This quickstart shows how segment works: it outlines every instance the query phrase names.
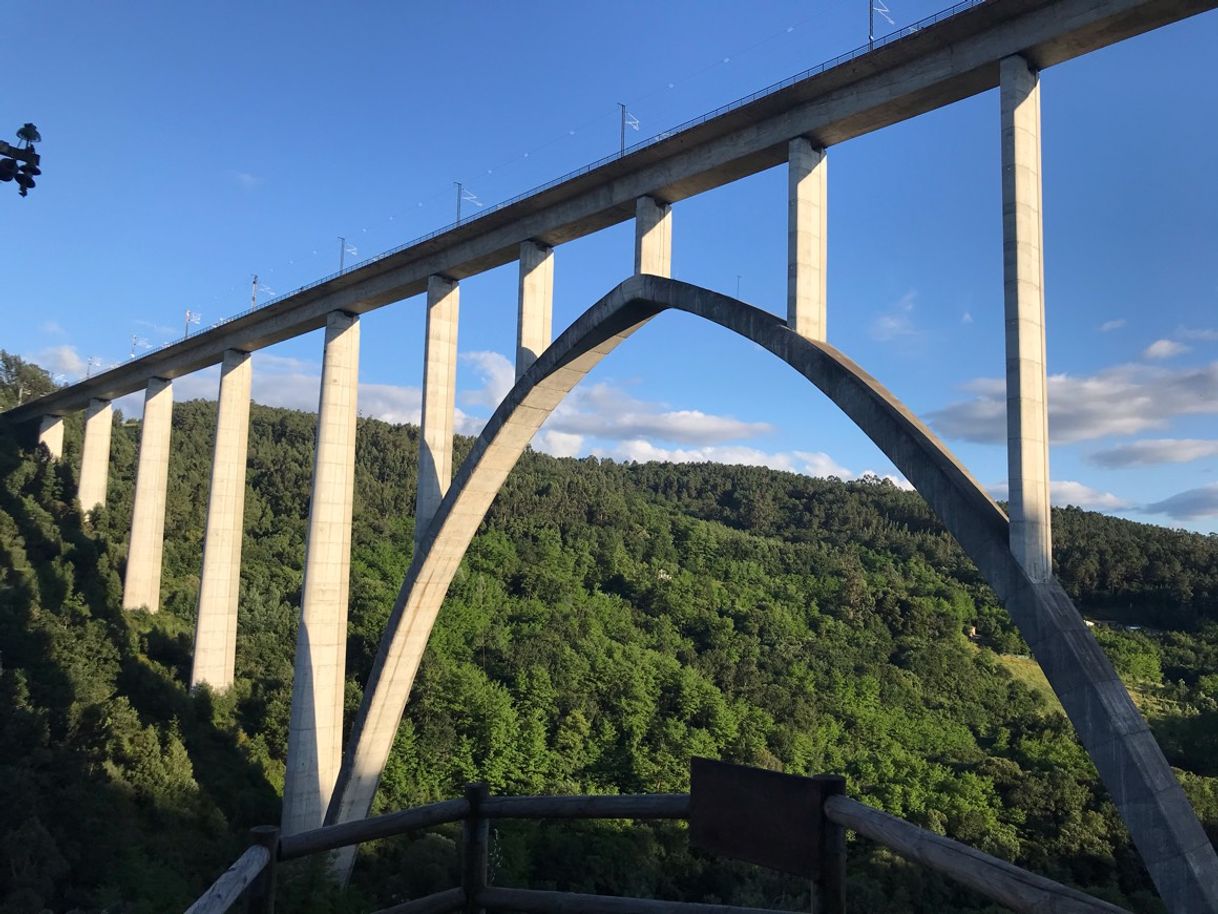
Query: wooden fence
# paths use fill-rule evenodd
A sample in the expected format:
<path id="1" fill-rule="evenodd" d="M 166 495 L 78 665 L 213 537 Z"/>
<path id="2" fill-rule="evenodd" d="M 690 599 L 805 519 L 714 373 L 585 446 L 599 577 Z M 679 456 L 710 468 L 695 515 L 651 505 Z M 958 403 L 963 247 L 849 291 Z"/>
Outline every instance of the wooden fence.
<path id="1" fill-rule="evenodd" d="M 225 914 L 244 894 L 251 914 L 273 914 L 277 863 L 454 822 L 463 821 L 462 885 L 385 909 L 375 914 L 481 914 L 487 910 L 537 914 L 784 914 L 768 909 L 495 887 L 488 883 L 489 822 L 495 819 L 691 819 L 691 794 L 504 797 L 490 796 L 483 784 L 468 785 L 464 797 L 280 838 L 276 827 L 258 827 L 251 832 L 252 844 L 185 914 Z M 808 829 L 819 833 L 817 859 L 809 863 L 813 886 L 813 914 L 845 914 L 845 830 L 850 830 L 888 848 L 904 858 L 948 876 L 1013 911 L 1040 914 L 1129 914 L 1120 908 L 868 806 L 839 793 L 828 792 Z"/>

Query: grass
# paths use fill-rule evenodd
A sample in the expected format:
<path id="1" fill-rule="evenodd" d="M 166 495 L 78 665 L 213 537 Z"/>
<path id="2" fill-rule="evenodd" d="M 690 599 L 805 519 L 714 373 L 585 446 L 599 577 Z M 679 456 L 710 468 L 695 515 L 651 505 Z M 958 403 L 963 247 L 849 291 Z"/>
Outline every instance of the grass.
<path id="1" fill-rule="evenodd" d="M 995 654 L 998 660 L 1016 680 L 1022 683 L 1033 691 L 1043 696 L 1049 707 L 1064 714 L 1064 710 L 1037 661 L 1029 655 Z"/>

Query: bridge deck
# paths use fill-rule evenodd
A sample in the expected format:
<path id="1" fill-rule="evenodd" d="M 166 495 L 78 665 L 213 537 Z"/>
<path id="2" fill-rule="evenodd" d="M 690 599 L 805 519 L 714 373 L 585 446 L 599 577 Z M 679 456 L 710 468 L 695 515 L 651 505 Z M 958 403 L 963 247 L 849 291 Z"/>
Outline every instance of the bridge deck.
<path id="1" fill-rule="evenodd" d="M 785 162 L 788 140 L 802 134 L 823 147 L 836 144 L 996 87 L 1000 59 L 1018 52 L 1042 69 L 1218 6 L 1218 0 L 988 0 L 929 27 L 733 107 L 667 137 L 353 269 L 313 285 L 201 333 L 2 414 L 13 423 L 82 410 L 92 398 L 111 399 L 142 389 L 151 377 L 171 379 L 220 362 L 226 349 L 257 350 L 324 326 L 327 314 L 338 309 L 361 314 L 424 291 L 431 273 L 461 279 L 516 260 L 521 242 L 533 239 L 553 246 L 633 218 L 635 198 L 648 194 L 672 203 Z"/>

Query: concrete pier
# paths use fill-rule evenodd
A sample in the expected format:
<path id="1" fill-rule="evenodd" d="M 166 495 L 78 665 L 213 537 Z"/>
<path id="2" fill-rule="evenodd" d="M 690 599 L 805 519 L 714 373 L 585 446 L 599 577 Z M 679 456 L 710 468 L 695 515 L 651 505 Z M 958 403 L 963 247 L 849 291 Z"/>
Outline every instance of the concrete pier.
<path id="1" fill-rule="evenodd" d="M 1010 544 L 1017 561 L 1035 583 L 1044 583 L 1052 577 L 1048 416 L 1044 314 L 1040 107 L 1038 76 L 1022 57 L 1012 56 L 1001 60 L 1000 79 L 1002 190 Z"/>
<path id="2" fill-rule="evenodd" d="M 124 609 L 145 608 L 153 612 L 159 611 L 166 498 L 173 402 L 172 383 L 167 379 L 153 378 L 148 383 L 145 396 L 130 538 L 124 583 L 123 604 Z"/>
<path id="3" fill-rule="evenodd" d="M 797 137 L 789 142 L 788 173 L 788 283 L 787 288 L 788 326 L 806 339 L 822 342 L 826 341 L 827 263 L 827 158 L 824 151 L 816 148 L 805 137 Z"/>
<path id="4" fill-rule="evenodd" d="M 452 471 L 452 447 L 454 415 L 459 307 L 459 286 L 457 281 L 433 274 L 428 282 L 425 356 L 415 535 L 416 548 L 424 536 L 450 484 Z"/>
<path id="5" fill-rule="evenodd" d="M 526 241 L 520 246 L 519 300 L 517 346 L 515 372 L 517 380 L 549 345 L 552 339 L 552 314 L 554 261 L 552 248 L 533 241 Z"/>
<path id="6" fill-rule="evenodd" d="M 192 689 L 204 683 L 217 690 L 227 689 L 233 681 L 239 592 L 252 368 L 250 353 L 229 349 L 224 355 L 221 373 L 215 445 L 204 547 L 191 682 Z"/>
<path id="7" fill-rule="evenodd" d="M 360 327 L 358 316 L 336 311 L 328 316 L 323 360 L 312 493 L 307 537 L 302 600 L 302 619 L 298 629 L 281 828 L 288 835 L 322 826 L 341 760 L 356 432 Z"/>
<path id="8" fill-rule="evenodd" d="M 47 448 L 51 458 L 57 461 L 62 459 L 64 438 L 64 419 L 60 416 L 49 415 L 42 418 L 40 422 L 38 437 L 38 442 Z"/>
<path id="9" fill-rule="evenodd" d="M 87 512 L 104 505 L 106 500 L 111 439 L 113 420 L 110 400 L 92 399 L 86 411 L 84 439 L 79 484 L 79 502 L 83 511 Z"/>
<path id="10" fill-rule="evenodd" d="M 649 196 L 638 197 L 636 203 L 635 274 L 648 274 L 666 277 L 671 277 L 671 205 Z"/>

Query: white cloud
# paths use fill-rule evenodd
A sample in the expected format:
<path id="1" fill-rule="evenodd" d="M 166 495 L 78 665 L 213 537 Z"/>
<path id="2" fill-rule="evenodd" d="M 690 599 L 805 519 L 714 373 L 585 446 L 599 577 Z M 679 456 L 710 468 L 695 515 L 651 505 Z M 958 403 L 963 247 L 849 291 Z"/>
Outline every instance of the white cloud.
<path id="1" fill-rule="evenodd" d="M 262 352 L 255 353 L 252 375 L 252 399 L 259 404 L 315 412 L 319 406 L 320 384 L 320 366 L 314 362 Z M 417 387 L 367 383 L 359 384 L 358 408 L 361 415 L 396 423 L 418 423 L 421 415 L 421 390 Z M 204 399 L 215 400 L 218 394 L 219 366 L 214 366 L 174 380 L 174 400 Z M 458 424 L 469 418 L 458 409 L 456 416 Z"/>
<path id="2" fill-rule="evenodd" d="M 662 403 L 638 400 L 619 388 L 604 382 L 575 388 L 546 424 L 547 429 L 566 433 L 612 440 L 654 439 L 680 444 L 701 446 L 767 434 L 774 430 L 768 423 L 742 421 L 731 417 L 705 413 L 698 410 L 670 410 Z"/>
<path id="3" fill-rule="evenodd" d="M 960 319 L 963 324 L 970 324 L 974 323 L 974 319 L 970 311 L 965 311 Z"/>
<path id="4" fill-rule="evenodd" d="M 584 440 L 583 436 L 550 430 L 542 430 L 534 438 L 532 444 L 536 450 L 558 457 L 577 457 L 583 452 Z"/>
<path id="5" fill-rule="evenodd" d="M 1132 507 L 1129 502 L 1109 492 L 1101 491 L 1074 480 L 1055 480 L 1050 483 L 1050 500 L 1053 505 L 1060 506 L 1074 505 L 1089 510 L 1122 511 Z M 999 499 L 1007 499 L 1009 495 L 1009 485 L 1004 482 L 987 487 L 992 495 Z"/>
<path id="6" fill-rule="evenodd" d="M 1131 507 L 1129 502 L 1109 492 L 1101 491 L 1076 481 L 1068 480 L 1050 482 L 1050 498 L 1052 503 L 1060 506 L 1073 505 L 1095 510 L 1099 509 L 1117 511 Z"/>
<path id="7" fill-rule="evenodd" d="M 1197 368 L 1173 369 L 1137 364 L 1118 365 L 1090 376 L 1051 375 L 1048 380 L 1051 438 L 1059 444 L 1116 435 L 1134 435 L 1149 429 L 1166 427 L 1173 416 L 1218 413 L 1218 362 Z M 927 419 L 943 436 L 982 443 L 997 443 L 1006 441 L 1006 413 L 1005 382 L 997 378 L 979 378 L 964 384 L 964 389 L 974 394 L 974 399 L 956 402 L 928 414 Z"/>
<path id="8" fill-rule="evenodd" d="M 299 367 L 292 367 L 288 364 L 271 365 L 269 357 L 260 359 L 255 355 L 252 377 L 252 399 L 261 404 L 315 412 L 319 406 L 320 373 Z"/>
<path id="9" fill-rule="evenodd" d="M 1158 502 L 1148 505 L 1142 509 L 1147 513 L 1164 514 L 1178 520 L 1189 520 L 1203 517 L 1218 516 L 1218 482 L 1201 487 L 1184 491 Z"/>
<path id="10" fill-rule="evenodd" d="M 173 380 L 173 397 L 176 402 L 197 399 L 213 400 L 217 399 L 219 379 L 219 366 L 213 366 Z"/>
<path id="11" fill-rule="evenodd" d="M 1186 339 L 1209 342 L 1218 342 L 1218 329 L 1206 328 L 1181 328 L 1177 331 L 1177 335 Z"/>
<path id="12" fill-rule="evenodd" d="M 62 336 L 66 334 L 66 330 L 58 323 L 54 321 L 49 320 L 41 323 L 39 328 L 42 333 L 55 336 Z"/>
<path id="13" fill-rule="evenodd" d="M 647 439 L 702 446 L 767 434 L 773 430 L 769 423 L 745 421 L 695 410 L 671 410 L 663 403 L 637 399 L 613 384 L 600 383 L 577 387 L 556 410 L 544 427 L 550 452 L 567 454 L 576 442 L 591 437 L 607 440 Z M 492 351 L 461 353 L 461 361 L 472 366 L 481 384 L 478 388 L 461 392 L 461 403 L 490 410 L 496 408 L 515 383 L 515 368 L 504 354 Z M 483 420 L 468 416 L 458 424 L 458 431 L 471 434 L 480 430 Z"/>
<path id="14" fill-rule="evenodd" d="M 70 379 L 74 379 L 85 375 L 88 368 L 87 360 L 80 356 L 75 347 L 70 345 L 61 345 L 44 349 L 34 355 L 32 360 L 53 375 L 63 375 Z"/>
<path id="15" fill-rule="evenodd" d="M 1127 322 L 1126 319 L 1113 319 L 1102 323 L 1098 328 L 1101 333 L 1107 333 L 1121 328 L 1125 326 Z"/>
<path id="16" fill-rule="evenodd" d="M 482 383 L 478 390 L 462 392 L 462 401 L 468 404 L 484 406 L 494 410 L 507 395 L 515 383 L 515 367 L 503 354 L 492 351 L 477 351 L 460 354 L 460 360 L 474 367 Z"/>
<path id="17" fill-rule="evenodd" d="M 302 359 L 295 357 L 277 355 L 267 350 L 260 350 L 253 355 L 255 369 L 259 371 L 299 373 L 319 377 L 321 369 L 321 364 L 315 361 Z"/>
<path id="18" fill-rule="evenodd" d="M 175 327 L 139 319 L 133 321 L 134 325 L 147 329 L 150 339 L 150 343 L 155 347 L 165 343 L 182 339 L 183 328 L 179 326 Z"/>
<path id="19" fill-rule="evenodd" d="M 594 456 L 641 462 L 699 463 L 709 462 L 732 465 L 757 466 L 818 477 L 834 476 L 844 480 L 855 480 L 869 477 L 884 479 L 905 490 L 913 487 L 899 474 L 878 474 L 870 470 L 856 473 L 841 465 L 825 453 L 800 451 L 772 452 L 742 445 L 714 445 L 695 448 L 662 448 L 644 439 L 633 439 L 619 442 L 608 448 L 594 448 L 591 452 Z"/>
<path id="20" fill-rule="evenodd" d="M 245 190 L 252 190 L 263 184 L 263 178 L 249 172 L 241 171 L 234 171 L 232 176 L 237 185 Z"/>
<path id="21" fill-rule="evenodd" d="M 419 424 L 421 416 L 422 393 L 420 388 L 380 384 L 361 383 L 359 391 L 359 407 L 361 415 L 379 419 L 392 423 L 408 423 Z M 462 422 L 467 417 L 458 410 L 459 418 Z"/>
<path id="22" fill-rule="evenodd" d="M 1143 353 L 1143 358 L 1154 359 L 1166 359 L 1189 351 L 1190 347 L 1173 340 L 1165 339 L 1159 339 L 1146 348 Z"/>
<path id="23" fill-rule="evenodd" d="M 875 340 L 884 342 L 916 336 L 918 332 L 913 323 L 912 317 L 916 292 L 909 291 L 889 310 L 875 317 L 870 324 L 870 334 Z"/>
<path id="24" fill-rule="evenodd" d="M 533 440 L 535 449 L 562 458 L 585 454 L 631 461 L 708 462 L 761 466 L 819 477 L 835 476 L 844 480 L 872 477 L 885 479 L 902 488 L 912 488 L 900 474 L 852 471 L 823 452 L 798 451 L 772 452 L 728 441 L 770 432 L 772 426 L 690 410 L 671 410 L 659 403 L 639 400 L 610 384 L 603 383 L 575 388 Z M 317 410 L 321 367 L 315 362 L 261 352 L 254 355 L 253 398 L 259 404 L 311 411 Z M 358 406 L 362 415 L 397 423 L 420 423 L 422 395 L 420 387 L 360 383 Z M 495 407 L 514 383 L 514 368 L 503 355 L 493 352 L 474 352 L 461 355 L 463 361 L 474 366 L 482 387 L 462 394 L 463 402 Z M 219 380 L 218 365 L 174 380 L 176 400 L 216 399 Z M 456 410 L 453 422 L 457 433 L 477 435 L 487 420 Z M 142 406 L 142 396 L 133 393 L 124 411 L 137 416 Z M 655 439 L 686 445 L 672 448 L 655 443 Z"/>
<path id="25" fill-rule="evenodd" d="M 645 439 L 638 438 L 620 441 L 610 448 L 597 448 L 592 452 L 595 456 L 642 462 L 652 461 L 682 463 L 713 462 L 717 463 L 767 467 L 771 469 L 797 472 L 811 464 L 795 452 L 776 453 L 739 445 L 712 445 L 695 448 L 668 448 L 660 447 Z M 839 471 L 853 476 L 827 457 L 825 461 L 817 461 L 817 468 Z"/>
<path id="26" fill-rule="evenodd" d="M 1146 439 L 1098 451 L 1088 458 L 1092 463 L 1109 468 L 1118 468 L 1134 466 L 1148 466 L 1169 463 L 1184 463 L 1208 457 L 1218 457 L 1218 440 L 1186 439 Z"/>
<path id="27" fill-rule="evenodd" d="M 586 454 L 628 461 L 707 462 L 761 466 L 815 476 L 836 476 L 846 480 L 879 475 L 869 470 L 857 474 L 822 452 L 773 452 L 734 442 L 773 432 L 772 426 L 763 422 L 750 422 L 691 409 L 671 409 L 663 403 L 638 399 L 618 386 L 604 382 L 576 387 L 555 411 L 532 442 L 535 449 L 561 458 Z M 462 402 L 494 409 L 515 383 L 513 364 L 501 353 L 486 351 L 461 354 L 461 360 L 473 366 L 483 386 L 461 394 Z M 478 433 L 484 420 L 467 416 L 456 423 L 462 433 Z M 902 487 L 911 488 L 901 476 L 886 473 L 883 477 Z"/>
<path id="28" fill-rule="evenodd" d="M 824 477 L 835 476 L 844 479 L 849 479 L 855 476 L 853 472 L 836 462 L 825 452 L 814 452 L 796 451 L 792 454 L 802 465 L 798 470 L 808 475 Z"/>

